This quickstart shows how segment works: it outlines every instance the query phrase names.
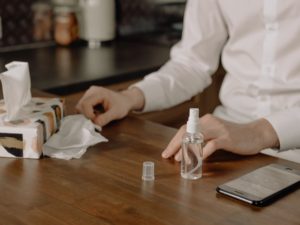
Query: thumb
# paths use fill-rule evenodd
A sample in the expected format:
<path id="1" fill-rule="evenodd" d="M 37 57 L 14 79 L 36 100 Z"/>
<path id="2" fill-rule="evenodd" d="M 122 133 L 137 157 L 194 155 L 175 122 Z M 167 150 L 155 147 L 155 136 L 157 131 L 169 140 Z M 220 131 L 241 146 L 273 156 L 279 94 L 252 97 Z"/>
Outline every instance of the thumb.
<path id="1" fill-rule="evenodd" d="M 116 119 L 112 111 L 113 110 L 109 110 L 105 112 L 97 115 L 93 121 L 96 124 L 102 127 L 106 125 L 113 120 Z"/>

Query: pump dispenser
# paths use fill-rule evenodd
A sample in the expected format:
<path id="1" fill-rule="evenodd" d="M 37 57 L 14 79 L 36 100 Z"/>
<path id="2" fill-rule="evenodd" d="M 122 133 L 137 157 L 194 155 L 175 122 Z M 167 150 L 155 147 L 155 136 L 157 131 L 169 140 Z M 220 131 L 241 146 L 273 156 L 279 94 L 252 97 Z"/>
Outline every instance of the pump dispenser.
<path id="1" fill-rule="evenodd" d="M 187 124 L 187 133 L 189 133 L 193 134 L 198 133 L 200 132 L 199 117 L 199 109 L 197 108 L 190 108 L 189 112 L 189 116 Z"/>
<path id="2" fill-rule="evenodd" d="M 191 108 L 189 112 L 189 116 L 187 124 L 186 132 L 183 136 L 182 141 L 182 151 L 181 172 L 181 176 L 186 179 L 190 179 L 194 180 L 202 177 L 202 163 L 203 153 L 202 148 L 203 140 L 203 136 L 200 132 L 199 115 L 199 108 Z"/>

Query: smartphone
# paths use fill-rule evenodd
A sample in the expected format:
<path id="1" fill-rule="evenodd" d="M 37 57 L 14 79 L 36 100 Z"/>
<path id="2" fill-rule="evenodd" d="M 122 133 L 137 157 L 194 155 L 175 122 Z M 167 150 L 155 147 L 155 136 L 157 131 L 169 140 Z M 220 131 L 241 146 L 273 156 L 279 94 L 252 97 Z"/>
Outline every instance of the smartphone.
<path id="1" fill-rule="evenodd" d="M 277 164 L 271 164 L 266 166 L 259 168 L 251 172 L 236 179 L 230 181 L 224 184 L 217 187 L 217 192 L 248 203 L 257 206 L 264 206 L 268 205 L 279 198 L 288 193 L 299 188 L 300 184 L 300 170 L 283 165 Z"/>

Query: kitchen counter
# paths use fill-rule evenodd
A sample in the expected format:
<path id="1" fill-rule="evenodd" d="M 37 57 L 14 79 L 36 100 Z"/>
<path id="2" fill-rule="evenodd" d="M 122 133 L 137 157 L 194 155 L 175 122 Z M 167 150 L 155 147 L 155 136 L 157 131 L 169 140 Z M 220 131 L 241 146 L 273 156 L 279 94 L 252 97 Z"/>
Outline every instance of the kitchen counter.
<path id="1" fill-rule="evenodd" d="M 170 47 L 161 45 L 157 45 L 146 43 L 140 43 L 129 41 L 117 41 L 105 45 L 98 49 L 90 49 L 83 45 L 78 45 L 70 47 L 65 47 L 55 46 L 31 49 L 0 53 L 0 65 L 1 71 L 5 70 L 4 65 L 12 61 L 25 61 L 29 62 L 31 77 L 31 82 L 33 88 L 61 95 L 64 95 L 84 90 L 91 85 L 106 85 L 137 78 L 141 78 L 145 75 L 156 70 L 168 60 Z"/>
<path id="2" fill-rule="evenodd" d="M 41 90 L 67 97 L 69 103 L 72 107 L 67 108 L 69 112 L 75 112 L 75 106 L 86 89 L 92 85 L 101 85 L 116 91 L 126 88 L 147 74 L 158 69 L 162 64 L 168 60 L 171 45 L 177 40 L 174 39 L 162 42 L 150 36 L 137 37 L 127 40 L 117 41 L 101 48 L 92 50 L 82 45 L 73 46 L 68 48 L 56 46 L 24 50 L 4 53 L 0 53 L 0 71 L 5 71 L 4 65 L 14 60 L 28 61 L 30 63 L 31 81 L 33 89 Z M 175 127 L 179 127 L 186 122 L 187 114 L 190 107 L 201 107 L 201 115 L 212 112 L 219 103 L 218 94 L 224 75 L 224 71 L 220 68 L 213 77 L 214 82 L 201 95 L 197 95 L 189 101 L 163 111 L 144 114 L 136 114 L 135 116 L 170 126 Z"/>

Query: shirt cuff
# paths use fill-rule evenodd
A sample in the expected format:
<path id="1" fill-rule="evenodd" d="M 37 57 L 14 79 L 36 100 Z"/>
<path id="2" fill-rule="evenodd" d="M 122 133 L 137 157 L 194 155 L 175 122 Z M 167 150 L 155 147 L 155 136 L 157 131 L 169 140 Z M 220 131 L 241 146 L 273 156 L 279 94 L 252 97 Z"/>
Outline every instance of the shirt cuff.
<path id="1" fill-rule="evenodd" d="M 281 150 L 291 149 L 298 148 L 300 147 L 300 141 L 299 137 L 300 131 L 300 108 L 292 108 L 294 109 L 290 109 L 276 113 L 273 114 L 269 116 L 265 117 L 265 119 L 269 121 L 273 127 L 279 139 L 280 147 Z"/>
<path id="2" fill-rule="evenodd" d="M 159 82 L 156 82 L 155 79 L 149 79 L 146 81 L 141 81 L 134 84 L 129 87 L 129 89 L 135 87 L 139 88 L 143 93 L 145 98 L 144 107 L 140 112 L 148 112 L 163 109 L 165 105 L 164 98 L 164 94 L 163 90 L 159 84 Z"/>

